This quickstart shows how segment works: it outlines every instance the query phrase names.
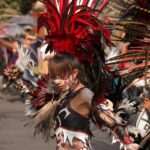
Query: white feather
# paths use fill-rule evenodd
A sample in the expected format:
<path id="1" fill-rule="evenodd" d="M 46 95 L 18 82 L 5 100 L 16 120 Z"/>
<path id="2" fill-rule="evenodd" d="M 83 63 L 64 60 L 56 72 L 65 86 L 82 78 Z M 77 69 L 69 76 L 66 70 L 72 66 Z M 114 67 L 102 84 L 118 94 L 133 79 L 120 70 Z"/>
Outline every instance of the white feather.
<path id="1" fill-rule="evenodd" d="M 31 52 L 29 49 L 26 49 L 21 46 L 17 48 L 18 54 L 18 58 L 16 64 L 17 67 L 23 71 L 26 69 L 29 69 L 30 71 L 31 66 L 34 66 L 34 62 L 31 58 L 30 56 Z"/>
<path id="2" fill-rule="evenodd" d="M 135 101 L 133 101 L 131 102 L 130 100 L 126 99 L 125 98 L 119 106 L 118 109 L 124 109 L 129 112 L 128 113 L 132 112 L 130 113 L 134 112 L 135 109 L 134 104 L 135 106 Z"/>

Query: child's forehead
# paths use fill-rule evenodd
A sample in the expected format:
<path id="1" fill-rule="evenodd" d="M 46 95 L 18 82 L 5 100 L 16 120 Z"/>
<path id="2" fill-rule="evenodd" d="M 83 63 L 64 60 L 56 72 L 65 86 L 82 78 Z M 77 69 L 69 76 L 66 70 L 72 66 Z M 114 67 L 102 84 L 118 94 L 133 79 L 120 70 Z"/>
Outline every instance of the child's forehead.
<path id="1" fill-rule="evenodd" d="M 68 74 L 72 72 L 72 68 L 67 64 L 68 65 L 55 64 L 57 65 L 53 65 L 49 66 L 49 73 L 55 75 L 63 75 L 61 74 L 65 75 L 63 74 Z"/>
<path id="2" fill-rule="evenodd" d="M 49 72 L 50 76 L 56 76 L 54 77 L 59 76 L 63 76 L 71 74 L 70 73 L 69 69 L 68 71 L 64 70 L 60 71 L 56 70 L 54 71 Z"/>

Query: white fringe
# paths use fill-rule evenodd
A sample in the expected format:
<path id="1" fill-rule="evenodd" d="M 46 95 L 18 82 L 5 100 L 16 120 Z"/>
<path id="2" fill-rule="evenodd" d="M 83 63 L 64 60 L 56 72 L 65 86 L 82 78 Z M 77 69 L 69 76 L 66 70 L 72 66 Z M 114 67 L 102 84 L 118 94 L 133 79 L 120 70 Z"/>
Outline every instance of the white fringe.
<path id="1" fill-rule="evenodd" d="M 61 133 L 63 133 L 64 137 L 64 141 L 62 142 L 66 143 L 67 141 L 68 140 L 71 146 L 72 144 L 73 146 L 73 139 L 76 138 L 80 140 L 84 143 L 87 143 L 87 140 L 89 143 L 89 136 L 86 134 L 82 132 L 71 131 L 63 128 L 61 127 L 60 127 L 56 130 L 55 134 L 56 132 L 56 137 Z"/>

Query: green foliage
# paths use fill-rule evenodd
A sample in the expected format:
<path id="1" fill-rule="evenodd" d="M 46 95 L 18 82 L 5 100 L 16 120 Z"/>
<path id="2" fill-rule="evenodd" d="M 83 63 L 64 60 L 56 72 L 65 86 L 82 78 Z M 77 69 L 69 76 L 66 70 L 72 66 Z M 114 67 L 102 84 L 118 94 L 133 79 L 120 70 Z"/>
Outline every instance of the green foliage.
<path id="1" fill-rule="evenodd" d="M 33 5 L 37 0 L 0 0 L 0 20 L 5 20 L 10 19 L 10 18 L 15 16 L 19 14 L 23 14 L 25 15 L 29 13 L 30 13 L 31 9 L 32 9 Z"/>
<path id="2" fill-rule="evenodd" d="M 1 0 L 0 3 L 0 9 L 3 8 L 9 8 L 14 9 L 18 11 L 19 9 L 19 0 Z"/>
<path id="3" fill-rule="evenodd" d="M 13 17 L 19 13 L 19 0 L 0 0 L 0 20 L 6 20 L 11 18 L 12 17 Z"/>

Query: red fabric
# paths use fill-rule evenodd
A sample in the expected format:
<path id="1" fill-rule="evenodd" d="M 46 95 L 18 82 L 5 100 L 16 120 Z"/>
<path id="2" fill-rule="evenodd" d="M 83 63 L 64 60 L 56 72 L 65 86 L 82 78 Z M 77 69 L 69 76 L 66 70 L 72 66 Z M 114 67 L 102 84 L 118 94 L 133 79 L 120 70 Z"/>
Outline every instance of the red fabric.
<path id="1" fill-rule="evenodd" d="M 125 135 L 124 140 L 126 144 L 131 144 L 132 142 L 130 136 L 126 136 Z"/>

